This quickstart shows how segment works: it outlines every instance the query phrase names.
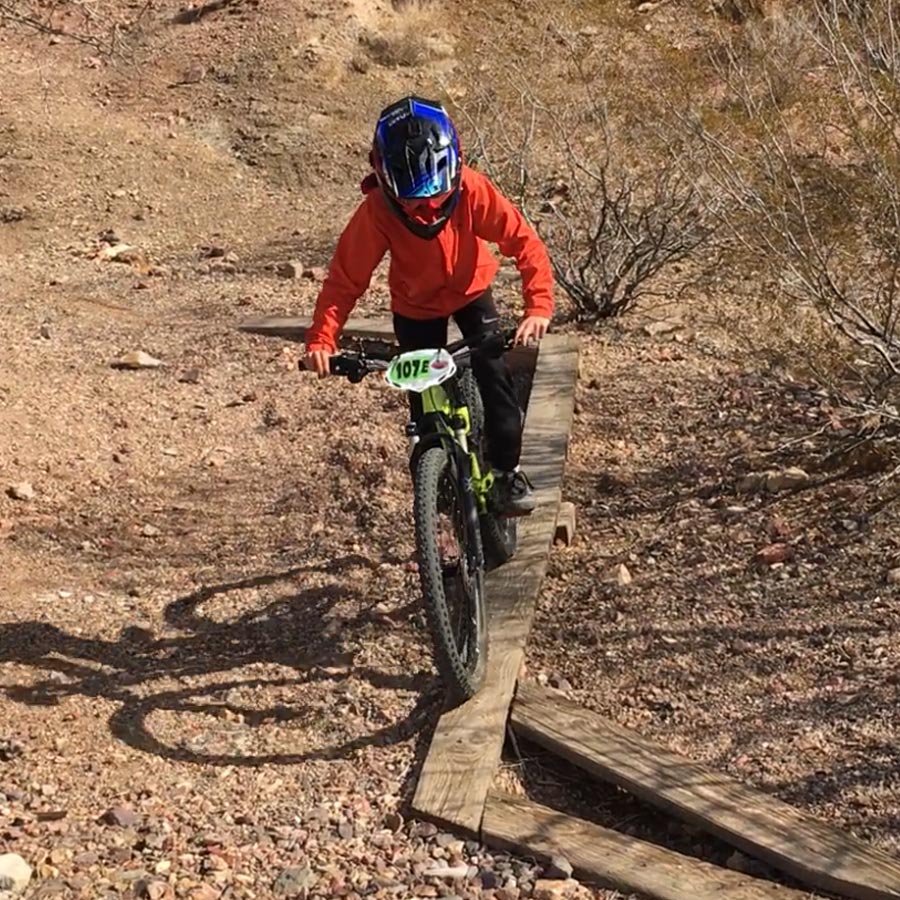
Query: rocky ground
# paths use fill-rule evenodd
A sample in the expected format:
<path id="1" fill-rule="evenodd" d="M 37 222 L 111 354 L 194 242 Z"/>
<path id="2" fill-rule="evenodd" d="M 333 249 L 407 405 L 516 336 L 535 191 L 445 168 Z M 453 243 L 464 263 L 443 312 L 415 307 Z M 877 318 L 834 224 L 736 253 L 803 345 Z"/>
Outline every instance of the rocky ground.
<path id="1" fill-rule="evenodd" d="M 69 5 L 37 12 L 81 41 L 7 21 L 0 31 L 0 347 L 0 698 L 0 852 L 20 855 L 30 869 L 26 897 L 432 897 L 614 896 L 557 879 L 567 874 L 479 847 L 407 818 L 407 802 L 441 702 L 416 592 L 400 400 L 370 385 L 320 384 L 296 372 L 297 346 L 237 331 L 244 318 L 309 312 L 340 221 L 356 203 L 370 119 L 386 94 L 470 83 L 493 33 L 509 33 L 506 6 L 480 20 L 486 31 L 463 45 L 471 20 L 359 1 L 347 4 L 235 3 L 188 17 L 175 3 Z M 888 473 L 876 458 L 830 467 L 822 462 L 846 423 L 814 387 L 767 373 L 720 342 L 709 322 L 646 331 L 642 318 L 586 337 L 566 495 L 579 507 L 577 542 L 555 551 L 529 654 L 529 672 L 595 708 L 897 852 L 897 704 L 898 535 Z M 571 785 L 565 771 L 532 750 L 504 767 L 532 796 L 724 862 L 728 852 L 682 830 L 662 831 L 620 798 Z M 361 309 L 383 313 L 388 299 L 381 273 Z M 0 871 L 18 891 L 14 858 L 0 856 Z M 752 475 L 769 470 L 782 474 L 764 486 Z"/>

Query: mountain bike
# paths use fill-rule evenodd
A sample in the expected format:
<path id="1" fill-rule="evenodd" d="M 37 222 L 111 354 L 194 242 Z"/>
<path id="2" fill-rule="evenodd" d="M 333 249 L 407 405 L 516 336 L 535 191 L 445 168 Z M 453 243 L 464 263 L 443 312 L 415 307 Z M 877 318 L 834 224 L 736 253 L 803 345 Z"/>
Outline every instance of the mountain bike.
<path id="1" fill-rule="evenodd" d="M 484 409 L 471 368 L 471 357 L 474 352 L 501 353 L 514 345 L 514 328 L 456 341 L 446 347 L 396 353 L 396 347 L 388 351 L 346 351 L 330 357 L 330 371 L 355 383 L 378 371 L 391 389 L 420 394 L 423 413 L 418 423 L 410 420 L 405 429 L 410 442 L 410 466 L 414 488 L 413 518 L 423 600 L 434 647 L 436 665 L 453 703 L 472 698 L 483 684 L 488 656 L 487 623 L 484 580 L 486 570 L 506 562 L 515 552 L 517 534 L 516 519 L 498 516 L 493 500 L 494 475 L 485 457 Z"/>

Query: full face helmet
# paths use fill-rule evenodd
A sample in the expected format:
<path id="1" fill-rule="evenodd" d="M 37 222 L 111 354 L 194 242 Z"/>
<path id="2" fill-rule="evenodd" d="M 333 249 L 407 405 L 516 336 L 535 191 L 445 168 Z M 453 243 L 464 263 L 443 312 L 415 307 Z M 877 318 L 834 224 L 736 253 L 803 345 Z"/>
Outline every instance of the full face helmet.
<path id="1" fill-rule="evenodd" d="M 438 235 L 446 224 L 458 201 L 462 168 L 461 148 L 456 130 L 442 104 L 410 95 L 390 105 L 381 112 L 376 126 L 370 158 L 380 187 L 391 208 L 409 230 L 421 238 L 431 239 Z"/>

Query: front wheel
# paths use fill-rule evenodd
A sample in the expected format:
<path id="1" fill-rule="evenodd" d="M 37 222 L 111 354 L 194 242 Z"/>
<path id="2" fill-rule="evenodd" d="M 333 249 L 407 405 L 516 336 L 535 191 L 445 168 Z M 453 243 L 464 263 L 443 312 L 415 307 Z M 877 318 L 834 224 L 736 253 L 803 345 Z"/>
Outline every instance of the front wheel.
<path id="1" fill-rule="evenodd" d="M 452 700 L 458 703 L 475 695 L 483 683 L 487 657 L 487 628 L 482 568 L 469 562 L 470 556 L 480 560 L 482 548 L 470 544 L 470 538 L 480 543 L 478 532 L 468 528 L 463 494 L 456 462 L 443 447 L 432 447 L 423 453 L 416 466 L 414 500 L 414 518 L 420 577 L 426 614 L 434 643 L 436 664 Z"/>

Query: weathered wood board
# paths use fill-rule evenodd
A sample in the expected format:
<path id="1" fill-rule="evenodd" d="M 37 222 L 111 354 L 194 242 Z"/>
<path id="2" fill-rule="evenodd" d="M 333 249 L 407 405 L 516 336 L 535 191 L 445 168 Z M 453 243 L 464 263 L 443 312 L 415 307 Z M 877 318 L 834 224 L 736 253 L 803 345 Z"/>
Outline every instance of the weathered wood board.
<path id="1" fill-rule="evenodd" d="M 775 797 L 684 758 L 626 728 L 585 709 L 560 694 L 520 682 L 512 709 L 511 723 L 517 732 L 600 778 L 615 783 L 646 802 L 699 827 L 810 886 L 859 900 L 898 900 L 900 896 L 900 862 L 855 837 L 805 814 Z"/>
<path id="2" fill-rule="evenodd" d="M 486 585 L 490 617 L 490 651 L 485 686 L 474 699 L 442 714 L 420 774 L 412 806 L 419 815 L 471 834 L 478 833 L 488 792 L 502 753 L 510 704 L 524 655 L 524 650 L 556 528 L 562 478 L 574 408 L 574 389 L 577 367 L 577 341 L 573 337 L 550 335 L 542 342 L 537 360 L 525 424 L 522 465 L 534 482 L 538 508 L 519 524 L 519 545 L 514 559 L 489 574 Z"/>

